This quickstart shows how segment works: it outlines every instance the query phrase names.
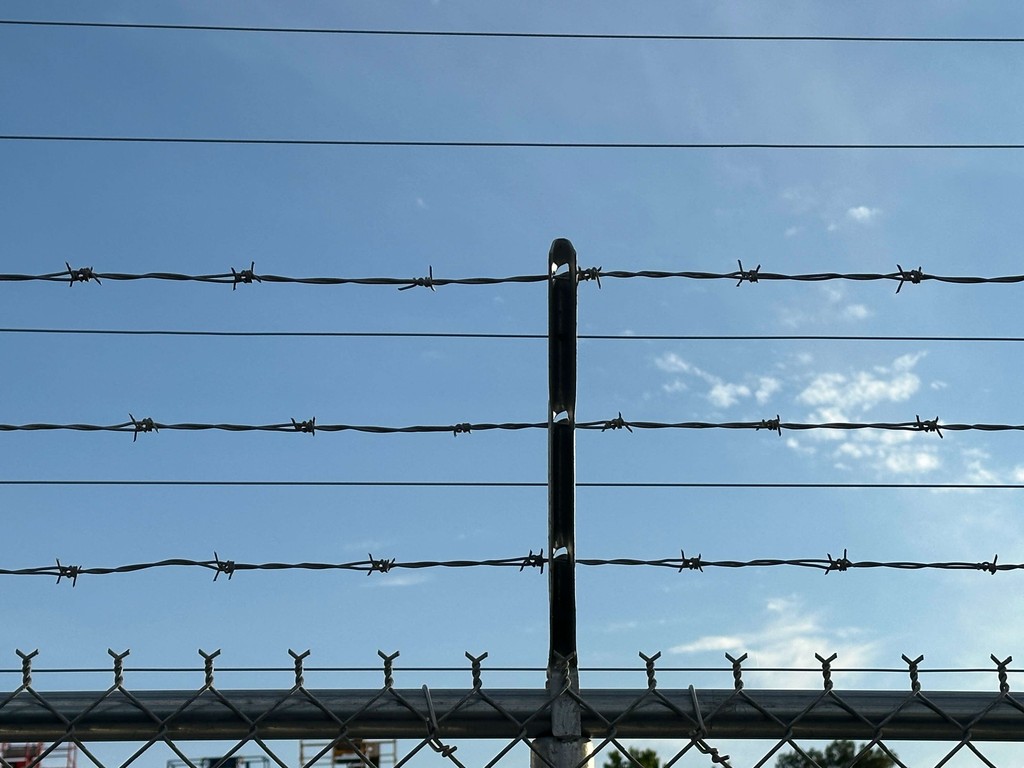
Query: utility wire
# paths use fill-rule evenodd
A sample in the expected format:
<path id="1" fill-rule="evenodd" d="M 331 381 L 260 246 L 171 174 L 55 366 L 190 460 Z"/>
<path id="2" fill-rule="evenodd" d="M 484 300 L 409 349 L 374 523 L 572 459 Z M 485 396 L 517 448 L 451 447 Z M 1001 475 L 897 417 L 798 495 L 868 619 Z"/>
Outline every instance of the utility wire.
<path id="1" fill-rule="evenodd" d="M 547 340 L 547 334 L 483 332 L 400 332 L 378 331 L 233 331 L 177 330 L 94 329 L 41 328 L 0 328 L 0 333 L 36 335 L 82 335 L 270 338 L 405 338 Z M 651 341 L 845 341 L 916 342 L 996 342 L 1015 343 L 1024 342 L 1024 337 L 980 336 L 934 336 L 756 334 L 578 334 L 578 340 Z"/>
<path id="2" fill-rule="evenodd" d="M 539 283 L 548 281 L 550 276 L 542 274 L 496 277 L 434 278 L 432 267 L 428 267 L 428 276 L 411 278 L 389 277 L 298 277 L 256 273 L 254 261 L 248 267 L 226 273 L 195 275 L 167 272 L 132 273 L 99 272 L 90 267 L 75 268 L 65 261 L 66 270 L 41 274 L 0 273 L 0 282 L 56 282 L 72 286 L 76 283 L 150 280 L 230 284 L 234 291 L 240 285 L 250 285 L 254 283 L 274 283 L 331 286 L 339 285 L 387 286 L 405 290 L 417 287 L 434 289 L 449 285 L 490 286 L 511 283 Z M 736 281 L 736 286 L 768 281 L 823 282 L 839 280 L 861 282 L 884 281 L 897 282 L 896 294 L 908 283 L 916 285 L 928 281 L 965 285 L 970 284 L 1024 284 L 1024 275 L 984 276 L 946 276 L 926 273 L 921 268 L 905 269 L 898 263 L 896 272 L 882 273 L 846 273 L 828 272 L 793 274 L 762 272 L 760 263 L 755 269 L 744 269 L 742 261 L 738 261 L 738 270 L 728 272 L 643 270 L 639 271 L 605 270 L 601 267 L 580 268 L 576 276 L 580 282 L 594 281 L 601 287 L 601 279 L 675 279 Z"/>
<path id="3" fill-rule="evenodd" d="M 860 36 L 838 35 L 759 35 L 701 34 L 601 33 L 478 31 L 337 28 L 180 24 L 74 21 L 11 20 L 0 20 L 0 25 L 48 27 L 140 30 L 239 32 L 336 35 L 378 37 L 422 37 L 579 40 L 637 41 L 838 42 L 907 43 L 986 44 L 997 43 L 1024 43 L 1022 37 L 964 36 Z"/>
<path id="4" fill-rule="evenodd" d="M 165 487 L 401 487 L 420 488 L 431 487 L 454 488 L 547 488 L 547 482 L 515 481 L 397 481 L 375 480 L 217 480 L 37 479 L 0 479 L 0 486 L 34 486 Z M 577 488 L 619 488 L 632 489 L 645 488 L 668 489 L 917 489 L 943 490 L 1024 490 L 1024 483 L 894 483 L 872 482 L 851 483 L 818 482 L 691 482 L 595 481 L 575 483 Z"/>
<path id="5" fill-rule="evenodd" d="M 0 424 L 0 432 L 65 431 L 133 433 L 133 441 L 141 433 L 168 431 L 203 431 L 295 433 L 314 434 L 318 432 L 355 432 L 375 434 L 448 433 L 455 435 L 486 431 L 514 431 L 548 429 L 548 422 L 463 423 L 439 425 L 387 426 L 379 425 L 317 424 L 315 419 L 261 425 L 226 423 L 161 423 L 150 418 L 138 419 L 130 415 L 130 421 L 111 425 L 35 423 L 25 424 Z M 839 430 L 867 430 L 933 432 L 942 437 L 942 431 L 976 431 L 991 432 L 1024 431 L 1024 425 L 981 423 L 939 423 L 938 419 L 897 422 L 834 422 L 818 423 L 784 422 L 778 418 L 739 422 L 675 422 L 627 421 L 620 415 L 610 420 L 576 422 L 575 427 L 582 430 L 616 431 L 675 429 L 680 430 L 705 430 L 710 429 L 768 431 L 781 435 L 782 431 Z"/>
<path id="6" fill-rule="evenodd" d="M 197 560 L 178 558 L 108 567 L 92 567 L 62 564 L 58 558 L 53 565 L 23 568 L 0 568 L 0 576 L 40 576 L 55 577 L 57 584 L 66 579 L 75 585 L 79 577 L 137 573 L 143 571 L 171 568 L 195 568 L 214 572 L 214 582 L 223 574 L 230 580 L 236 573 L 247 571 L 349 571 L 385 574 L 393 570 L 456 569 L 489 567 L 514 568 L 521 572 L 528 568 L 542 571 L 556 559 L 545 556 L 543 550 L 536 554 L 531 550 L 528 555 L 496 559 L 470 560 L 420 561 L 401 562 L 394 558 L 375 558 L 371 553 L 366 560 L 338 563 L 316 562 L 282 563 L 248 563 L 222 559 L 215 552 L 212 560 Z M 989 572 L 1024 570 L 1024 563 L 998 563 L 998 554 L 990 561 L 977 562 L 963 561 L 929 562 L 905 561 L 854 561 L 849 559 L 845 548 L 841 557 L 833 557 L 830 552 L 823 558 L 728 560 L 704 560 L 701 555 L 688 558 L 682 550 L 679 557 L 644 560 L 631 558 L 577 558 L 577 565 L 592 567 L 603 566 L 669 568 L 678 572 L 689 571 L 703 572 L 705 568 L 747 568 L 792 567 L 810 569 L 828 573 L 864 569 L 918 570 L 968 570 Z"/>
<path id="7" fill-rule="evenodd" d="M 299 139 L 269 138 L 79 135 L 6 134 L 0 136 L 0 141 L 39 142 L 182 144 L 276 146 L 316 146 L 521 149 L 610 149 L 695 150 L 718 149 L 776 150 L 1024 150 L 1024 143 L 1005 142 L 985 143 L 931 142 L 851 143 L 724 142 L 612 142 L 443 140 Z"/>

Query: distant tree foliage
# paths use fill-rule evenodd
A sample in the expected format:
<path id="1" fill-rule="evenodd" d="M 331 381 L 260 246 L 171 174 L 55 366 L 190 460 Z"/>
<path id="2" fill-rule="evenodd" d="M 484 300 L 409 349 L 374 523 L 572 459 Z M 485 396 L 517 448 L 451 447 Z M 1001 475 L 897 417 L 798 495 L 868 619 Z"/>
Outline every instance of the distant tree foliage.
<path id="1" fill-rule="evenodd" d="M 630 755 L 644 768 L 660 768 L 661 762 L 659 757 L 655 750 L 647 748 L 643 749 L 633 747 L 628 749 Z M 607 759 L 603 765 L 603 768 L 635 768 L 635 766 L 618 751 L 613 749 L 609 754 Z"/>
<path id="2" fill-rule="evenodd" d="M 896 764 L 882 749 L 872 748 L 854 763 L 854 758 L 864 747 L 848 740 L 836 740 L 827 745 L 824 750 L 808 749 L 804 750 L 813 763 L 795 751 L 781 754 L 775 764 L 776 768 L 814 768 L 815 764 L 821 768 L 891 768 Z"/>

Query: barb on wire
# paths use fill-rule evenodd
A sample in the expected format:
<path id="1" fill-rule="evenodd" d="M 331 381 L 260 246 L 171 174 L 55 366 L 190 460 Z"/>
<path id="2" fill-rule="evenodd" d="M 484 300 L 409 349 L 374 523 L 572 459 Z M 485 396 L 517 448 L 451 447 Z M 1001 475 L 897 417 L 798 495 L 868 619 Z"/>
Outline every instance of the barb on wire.
<path id="1" fill-rule="evenodd" d="M 0 576 L 37 576 L 56 577 L 58 583 L 65 578 L 75 585 L 79 577 L 134 573 L 157 569 L 199 569 L 214 572 L 214 582 L 223 573 L 230 579 L 242 571 L 343 571 L 387 574 L 395 570 L 490 568 L 509 568 L 521 573 L 528 568 L 543 570 L 553 560 L 541 550 L 535 554 L 531 549 L 528 555 L 491 559 L 401 561 L 394 558 L 378 558 L 369 553 L 366 560 L 347 562 L 248 563 L 221 559 L 215 551 L 212 560 L 196 560 L 181 558 L 106 567 L 69 566 L 56 559 L 55 564 L 25 568 L 0 568 Z M 669 568 L 679 573 L 686 571 L 704 572 L 708 568 L 748 568 L 793 567 L 815 570 L 825 573 L 869 569 L 912 570 L 966 570 L 994 574 L 998 572 L 1024 570 L 1024 563 L 998 563 L 998 554 L 989 561 L 954 561 L 938 562 L 849 560 L 845 548 L 841 557 L 781 559 L 767 558 L 748 560 L 707 560 L 700 555 L 688 557 L 682 549 L 678 557 L 655 559 L 613 558 L 576 558 L 577 565 L 584 566 Z"/>
<path id="2" fill-rule="evenodd" d="M 919 431 L 928 432 L 935 432 L 941 439 L 943 436 L 938 423 L 938 417 L 931 420 L 921 420 L 919 415 L 915 415 L 916 427 Z"/>
<path id="3" fill-rule="evenodd" d="M 401 291 L 417 287 L 435 288 L 448 285 L 489 286 L 501 284 L 547 282 L 549 275 L 532 274 L 497 277 L 435 278 L 430 265 L 427 277 L 407 278 L 396 277 L 290 276 L 267 274 L 256 275 L 253 261 L 250 268 L 215 274 L 190 274 L 171 272 L 125 273 L 119 272 L 97 272 L 92 267 L 74 269 L 66 262 L 66 269 L 59 272 L 38 274 L 0 273 L 0 282 L 23 282 L 36 281 L 70 283 L 107 280 L 114 282 L 149 280 L 229 284 L 235 289 L 238 284 L 252 282 L 330 286 L 349 285 L 398 287 Z M 961 285 L 994 284 L 1016 284 L 1024 282 L 1024 275 L 980 276 L 963 275 L 957 276 L 929 274 L 919 268 L 907 270 L 898 264 L 896 272 L 880 273 L 853 273 L 825 272 L 793 274 L 761 271 L 761 263 L 753 269 L 745 269 L 738 259 L 738 269 L 730 272 L 638 270 L 605 270 L 601 267 L 579 268 L 577 274 L 578 281 L 595 281 L 600 285 L 601 278 L 622 279 L 656 279 L 733 280 L 738 286 L 746 282 L 783 281 L 804 282 L 847 281 L 863 282 L 880 281 L 897 281 L 897 294 L 907 282 L 917 285 L 929 281 Z"/>

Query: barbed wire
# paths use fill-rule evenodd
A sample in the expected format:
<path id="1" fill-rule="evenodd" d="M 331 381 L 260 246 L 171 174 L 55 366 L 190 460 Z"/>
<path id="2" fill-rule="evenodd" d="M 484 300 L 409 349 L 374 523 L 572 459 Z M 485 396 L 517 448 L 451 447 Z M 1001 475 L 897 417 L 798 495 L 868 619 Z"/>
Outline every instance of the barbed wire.
<path id="1" fill-rule="evenodd" d="M 240 25 L 178 24 L 156 23 L 2 19 L 0 25 L 10 26 L 138 30 L 239 32 L 256 33 L 337 35 L 373 37 L 409 37 L 577 40 L 630 41 L 719 41 L 742 42 L 853 42 L 886 43 L 1001 44 L 1024 44 L 1024 38 L 1005 36 L 878 36 L 826 35 L 750 35 L 716 34 L 615 33 L 480 31 L 404 29 L 374 29 Z"/>
<path id="2" fill-rule="evenodd" d="M 79 423 L 64 424 L 50 423 L 0 424 L 0 432 L 68 431 L 133 433 L 133 443 L 140 434 L 164 431 L 221 431 L 235 433 L 258 432 L 314 435 L 318 432 L 355 432 L 373 434 L 449 433 L 456 436 L 475 432 L 541 430 L 548 429 L 548 422 L 466 422 L 453 424 L 396 426 L 341 424 L 316 424 L 316 418 L 271 424 L 209 423 L 162 423 L 148 417 L 139 420 L 129 413 L 129 421 L 110 425 Z M 844 431 L 875 430 L 935 433 L 942 439 L 943 432 L 974 431 L 993 432 L 1024 431 L 1024 424 L 982 423 L 939 423 L 938 418 L 922 420 L 918 414 L 914 421 L 894 422 L 829 422 L 819 423 L 785 422 L 777 417 L 756 421 L 716 422 L 691 421 L 682 422 L 626 421 L 619 412 L 617 417 L 604 420 L 576 422 L 575 428 L 586 431 L 649 430 L 708 430 L 712 429 L 766 431 L 781 435 L 784 430 L 793 431 L 833 430 Z"/>
<path id="3" fill-rule="evenodd" d="M 549 335 L 542 333 L 383 331 L 239 331 L 217 330 L 161 329 L 81 329 L 59 328 L 9 328 L 0 328 L 1 334 L 48 335 L 79 335 L 203 337 L 256 338 L 397 338 L 547 340 Z M 1024 337 L 1002 336 L 880 335 L 774 334 L 577 334 L 577 340 L 642 341 L 831 341 L 926 342 L 994 342 L 1017 343 L 1024 342 Z"/>
<path id="4" fill-rule="evenodd" d="M 179 558 L 106 567 L 96 567 L 64 564 L 58 559 L 52 564 L 37 567 L 15 568 L 0 568 L 0 576 L 42 576 L 56 578 L 56 584 L 67 579 L 74 586 L 80 576 L 102 576 L 171 568 L 180 569 L 187 568 L 213 571 L 215 582 L 222 575 L 232 578 L 236 573 L 250 571 L 344 571 L 385 574 L 393 570 L 455 569 L 478 568 L 515 568 L 521 573 L 528 568 L 543 573 L 546 566 L 565 556 L 547 557 L 542 548 L 536 555 L 531 549 L 528 555 L 495 559 L 402 561 L 392 558 L 375 558 L 371 552 L 365 560 L 338 563 L 316 562 L 282 563 L 278 562 L 249 563 L 220 558 L 216 551 L 212 560 L 199 560 Z M 757 568 L 790 567 L 816 570 L 826 574 L 862 569 L 921 570 L 959 570 L 982 571 L 993 575 L 998 572 L 1024 570 L 1024 563 L 998 563 L 998 555 L 994 555 L 991 561 L 949 561 L 941 562 L 850 560 L 845 548 L 842 555 L 834 558 L 830 552 L 823 558 L 762 558 L 746 560 L 708 560 L 699 555 L 687 557 L 682 549 L 678 557 L 651 559 L 621 558 L 576 558 L 575 563 L 580 566 L 595 567 L 642 567 L 703 572 L 705 568 Z"/>
<path id="5" fill-rule="evenodd" d="M 422 286 L 431 289 L 452 285 L 485 286 L 515 283 L 539 283 L 548 281 L 548 275 L 539 274 L 496 277 L 443 278 L 434 276 L 431 265 L 426 277 L 339 277 L 335 276 L 299 277 L 256 273 L 254 261 L 249 267 L 224 273 L 198 275 L 170 272 L 129 273 L 96 271 L 91 267 L 73 267 L 66 261 L 66 270 L 40 274 L 0 273 L 0 282 L 55 282 L 68 284 L 109 281 L 124 282 L 147 280 L 228 284 L 234 290 L 240 285 L 267 283 L 329 286 L 348 285 L 397 287 L 400 291 Z M 646 279 L 735 280 L 737 286 L 768 281 L 820 282 L 835 281 L 893 281 L 898 283 L 896 293 L 907 283 L 918 284 L 929 281 L 961 285 L 996 284 L 1018 284 L 1024 282 L 1024 275 L 984 276 L 951 276 L 926 273 L 921 268 L 905 269 L 897 263 L 897 271 L 888 273 L 847 273 L 829 272 L 794 274 L 762 272 L 760 264 L 752 270 L 744 269 L 741 260 L 737 270 L 728 272 L 643 270 L 637 271 L 613 270 L 604 271 L 602 267 L 580 268 L 577 274 L 579 282 L 595 281 L 600 288 L 600 279 Z"/>

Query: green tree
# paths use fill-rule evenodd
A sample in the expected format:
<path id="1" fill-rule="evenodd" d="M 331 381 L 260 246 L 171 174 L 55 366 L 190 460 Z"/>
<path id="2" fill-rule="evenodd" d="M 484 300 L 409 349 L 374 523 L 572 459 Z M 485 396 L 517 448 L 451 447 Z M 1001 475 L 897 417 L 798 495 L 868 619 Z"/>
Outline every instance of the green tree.
<path id="1" fill-rule="evenodd" d="M 659 757 L 655 750 L 651 749 L 640 749 L 632 746 L 628 751 L 632 758 L 644 768 L 660 768 L 661 762 Z M 613 748 L 603 766 L 603 768 L 635 768 L 635 766 L 618 751 Z"/>
<path id="2" fill-rule="evenodd" d="M 863 749 L 863 745 L 857 745 L 851 740 L 836 740 L 827 745 L 824 750 L 810 749 L 804 750 L 813 763 L 795 751 L 781 754 L 775 764 L 776 768 L 814 768 L 815 763 L 821 768 L 881 768 L 892 768 L 896 763 L 881 749 L 873 748 L 863 755 L 854 763 L 855 756 Z"/>

